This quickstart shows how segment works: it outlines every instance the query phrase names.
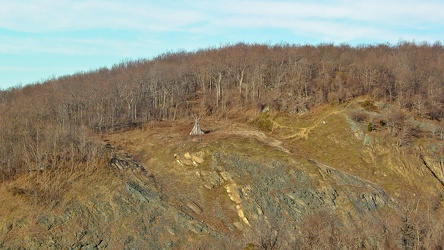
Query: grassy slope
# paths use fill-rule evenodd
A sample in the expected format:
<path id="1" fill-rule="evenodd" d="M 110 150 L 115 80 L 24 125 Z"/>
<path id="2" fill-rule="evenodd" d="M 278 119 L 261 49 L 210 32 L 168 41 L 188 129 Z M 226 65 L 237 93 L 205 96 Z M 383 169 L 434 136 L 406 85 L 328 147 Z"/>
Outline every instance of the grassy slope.
<path id="1" fill-rule="evenodd" d="M 214 132 L 197 138 L 189 137 L 187 134 L 192 126 L 191 121 L 167 122 L 138 130 L 106 136 L 112 141 L 123 143 L 122 147 L 136 155 L 140 155 L 147 165 L 155 168 L 160 165 L 169 165 L 174 159 L 174 154 L 202 151 L 208 156 L 216 149 L 242 155 L 257 161 L 266 161 L 270 159 L 279 159 L 285 162 L 296 163 L 314 176 L 318 174 L 316 169 L 311 167 L 307 159 L 315 160 L 334 168 L 367 180 L 378 185 L 391 195 L 398 196 L 403 192 L 415 192 L 419 194 L 438 194 L 442 192 L 442 188 L 439 183 L 424 167 L 420 159 L 412 152 L 416 152 L 416 140 L 410 148 L 396 148 L 394 139 L 384 131 L 367 132 L 367 122 L 356 123 L 362 133 L 367 136 L 370 143 L 365 144 L 362 138 L 357 138 L 356 131 L 347 121 L 350 111 L 359 108 L 358 99 L 350 103 L 333 107 L 326 105 L 303 115 L 291 115 L 272 112 L 265 117 L 273 124 L 271 131 L 261 129 L 261 125 L 256 122 L 254 117 L 248 121 L 216 120 L 211 118 L 203 119 L 202 124 L 206 129 L 215 129 Z M 179 168 L 170 171 L 178 175 Z M 430 143 L 434 143 L 433 139 L 423 139 Z"/>
<path id="2" fill-rule="evenodd" d="M 402 148 L 393 147 L 394 140 L 383 131 L 365 131 L 367 123 L 355 124 L 371 138 L 372 143 L 365 145 L 355 134 L 356 130 L 347 121 L 348 111 L 358 107 L 355 102 L 341 106 L 323 106 L 304 115 L 290 115 L 271 112 L 265 118 L 272 124 L 271 131 L 261 129 L 253 115 L 250 119 L 226 120 L 207 117 L 202 120 L 202 127 L 214 131 L 203 136 L 193 137 L 188 135 L 193 121 L 169 121 L 149 124 L 137 129 L 102 135 L 99 139 L 112 145 L 109 155 L 129 155 L 144 166 L 148 173 L 147 180 L 138 180 L 139 174 L 122 174 L 106 167 L 91 168 L 72 174 L 66 173 L 59 183 L 70 182 L 69 186 L 56 202 L 42 206 L 30 195 L 13 194 L 14 188 L 29 188 L 30 176 L 23 176 L 0 187 L 0 223 L 3 227 L 0 239 L 5 242 L 22 237 L 43 237 L 51 231 L 39 216 L 43 214 L 57 214 L 65 216 L 72 203 L 82 203 L 89 215 L 84 215 L 77 221 L 67 220 L 62 223 L 53 222 L 56 227 L 70 227 L 57 236 L 65 238 L 63 242 L 81 241 L 72 231 L 82 232 L 91 220 L 111 219 L 107 224 L 109 235 L 117 238 L 113 244 L 124 244 L 126 235 L 137 229 L 131 227 L 132 219 L 121 212 L 104 216 L 105 210 L 120 211 L 120 203 L 116 202 L 116 194 L 123 195 L 122 186 L 126 181 L 138 183 L 149 183 L 149 190 L 162 196 L 160 205 L 175 210 L 164 217 L 172 216 L 172 221 L 184 220 L 176 217 L 182 213 L 194 215 L 189 223 L 202 223 L 223 234 L 242 234 L 236 228 L 246 227 L 235 204 L 246 204 L 234 201 L 241 198 L 229 194 L 227 186 L 247 192 L 254 185 L 249 178 L 262 171 L 261 167 L 273 168 L 273 161 L 292 166 L 284 169 L 289 176 L 296 170 L 301 170 L 311 178 L 311 184 L 319 188 L 332 181 L 308 160 L 313 160 L 375 184 L 382 188 L 394 199 L 403 192 L 414 192 L 420 194 L 438 194 L 444 191 L 436 179 L 424 169 L 418 157 Z M 247 175 L 241 175 L 223 164 L 239 159 L 254 163 Z M 200 242 L 199 234 L 189 234 L 189 241 Z M 98 206 L 91 198 L 100 195 L 98 199 L 109 206 Z M 174 240 L 173 232 L 168 228 L 169 236 L 165 239 Z M 244 208 L 245 216 L 255 217 Z M 93 212 L 102 209 L 99 216 Z M 227 175 L 227 179 L 220 178 Z"/>

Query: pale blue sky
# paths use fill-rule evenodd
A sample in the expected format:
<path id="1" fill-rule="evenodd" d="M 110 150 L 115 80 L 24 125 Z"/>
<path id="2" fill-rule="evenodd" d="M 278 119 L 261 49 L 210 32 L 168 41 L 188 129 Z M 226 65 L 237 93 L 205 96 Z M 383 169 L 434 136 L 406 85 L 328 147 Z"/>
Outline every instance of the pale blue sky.
<path id="1" fill-rule="evenodd" d="M 444 0 L 319 0 L 315 1 L 301 0 L 210 0 L 206 1 L 194 0 L 47 0 L 0 0 L 0 89 L 37 82 L 53 77 L 96 69 L 104 66 L 108 67 L 128 59 L 151 58 L 162 53 L 181 50 L 190 50 L 240 42 L 253 43 L 279 43 L 283 42 L 292 44 L 347 43 L 352 45 L 361 44 L 388 43 L 395 44 L 402 40 L 433 43 L 444 40 Z"/>

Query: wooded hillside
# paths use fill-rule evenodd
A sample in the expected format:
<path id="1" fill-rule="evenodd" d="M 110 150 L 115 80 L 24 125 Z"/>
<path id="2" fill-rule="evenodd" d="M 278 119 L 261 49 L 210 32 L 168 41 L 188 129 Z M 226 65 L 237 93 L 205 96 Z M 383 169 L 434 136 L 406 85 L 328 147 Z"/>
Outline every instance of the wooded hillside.
<path id="1" fill-rule="evenodd" d="M 292 113 L 305 112 L 315 106 L 326 103 L 339 104 L 361 95 L 367 95 L 375 99 L 395 104 L 401 108 L 431 119 L 444 119 L 444 49 L 441 43 L 421 44 L 402 42 L 396 45 L 383 44 L 353 47 L 346 45 L 336 46 L 329 44 L 322 44 L 318 46 L 241 44 L 230 45 L 191 52 L 166 53 L 153 59 L 123 62 L 110 69 L 105 68 L 49 80 L 28 86 L 13 88 L 0 92 L 0 174 L 2 181 L 23 172 L 50 168 L 92 165 L 102 161 L 101 150 L 90 134 L 128 127 L 151 121 L 188 117 L 193 112 L 203 112 L 213 115 L 241 114 L 247 110 L 268 106 L 276 110 Z"/>

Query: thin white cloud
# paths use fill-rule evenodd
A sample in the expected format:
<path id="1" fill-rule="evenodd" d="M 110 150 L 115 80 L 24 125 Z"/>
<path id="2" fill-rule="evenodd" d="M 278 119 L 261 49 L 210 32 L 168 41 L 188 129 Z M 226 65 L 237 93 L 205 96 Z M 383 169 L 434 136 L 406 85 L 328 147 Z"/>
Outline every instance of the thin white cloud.
<path id="1" fill-rule="evenodd" d="M 184 10 L 167 6 L 158 5 L 143 1 L 89 1 L 81 0 L 77 1 L 63 0 L 55 0 L 19 1 L 2 1 L 0 11 L 0 26 L 8 29 L 25 32 L 46 32 L 72 30 L 97 29 L 124 29 L 154 31 L 169 31 L 199 20 L 201 15 L 197 12 L 192 10 Z"/>
<path id="2" fill-rule="evenodd" d="M 0 82 L 4 80 L 7 72 L 18 72 L 10 79 L 19 79 L 36 72 L 45 76 L 55 73 L 63 74 L 78 70 L 79 64 L 94 68 L 96 66 L 86 60 L 92 56 L 97 59 L 98 67 L 118 62 L 105 61 L 114 58 L 136 58 L 153 56 L 166 51 L 173 51 L 180 48 L 190 50 L 228 42 L 233 43 L 240 41 L 265 42 L 265 41 L 297 43 L 303 42 L 368 43 L 386 42 L 397 43 L 400 39 L 435 42 L 444 38 L 444 0 L 375 0 L 371 1 L 357 0 L 277 0 L 213 0 L 209 1 L 189 0 L 164 1 L 158 0 L 0 0 L 0 78 Z M 28 67 L 23 65 L 39 65 L 39 56 L 49 54 L 56 58 L 63 58 L 66 69 L 50 58 L 45 62 L 52 67 Z M 18 65 L 16 54 L 35 61 Z M 8 62 L 8 58 L 12 58 L 17 65 L 12 66 Z"/>
<path id="3" fill-rule="evenodd" d="M 406 35 L 398 29 L 419 30 L 429 29 L 431 26 L 444 27 L 444 19 L 440 16 L 444 9 L 444 1 L 400 0 L 388 1 L 384 0 L 366 1 L 339 0 L 333 1 L 287 1 L 233 0 L 197 1 L 185 0 L 172 2 L 142 1 L 66 0 L 0 1 L 0 27 L 16 31 L 41 33 L 58 31 L 107 29 L 112 30 L 130 30 L 142 32 L 183 32 L 209 34 L 223 34 L 239 27 L 259 29 L 264 28 L 272 28 L 285 29 L 295 33 L 303 33 L 307 36 L 328 37 L 335 40 L 341 37 L 360 38 L 367 39 L 366 33 L 377 36 L 374 40 L 383 40 L 389 38 L 388 34 L 398 32 L 392 36 Z M 444 34 L 437 34 L 438 38 Z M 336 35 L 331 34 L 333 29 Z M 356 32 L 353 37 L 351 32 Z M 354 31 L 349 30 L 354 27 Z"/>
<path id="4" fill-rule="evenodd" d="M 54 69 L 54 67 L 31 66 L 8 66 L 0 65 L 0 72 L 9 72 L 13 71 L 20 72 L 46 72 Z M 59 70 L 72 71 L 78 70 L 78 68 L 74 67 L 58 67 Z"/>
<path id="5" fill-rule="evenodd" d="M 444 3 L 437 1 L 383 1 L 379 0 L 373 1 L 346 1 L 348 0 L 314 2 L 302 1 L 285 1 L 281 2 L 261 1 L 239 1 L 230 0 L 206 5 L 206 9 L 216 9 L 220 12 L 215 14 L 216 18 L 209 20 L 214 26 L 228 28 L 238 27 L 249 28 L 281 28 L 302 32 L 310 36 L 338 38 L 346 36 L 354 39 L 359 38 L 369 39 L 372 34 L 374 40 L 381 40 L 406 35 L 401 29 L 407 29 L 411 32 L 418 30 L 444 26 L 444 20 L 440 14 L 444 9 Z M 437 34 L 435 39 L 439 39 L 443 34 Z M 314 31 L 304 27 L 315 27 Z M 322 23 L 322 26 L 313 24 L 315 23 Z M 332 30 L 337 34 L 332 36 Z M 352 36 L 350 32 L 357 32 Z"/>
<path id="6" fill-rule="evenodd" d="M 139 57 L 143 51 L 147 51 L 154 46 L 158 46 L 159 42 L 155 39 L 147 38 L 141 38 L 129 41 L 124 39 L 90 38 L 58 37 L 36 38 L 32 37 L 26 38 L 4 37 L 0 36 L 0 53 L 21 55 L 38 54 L 44 55 L 46 53 L 73 56 L 102 56 L 112 54 L 122 57 Z"/>

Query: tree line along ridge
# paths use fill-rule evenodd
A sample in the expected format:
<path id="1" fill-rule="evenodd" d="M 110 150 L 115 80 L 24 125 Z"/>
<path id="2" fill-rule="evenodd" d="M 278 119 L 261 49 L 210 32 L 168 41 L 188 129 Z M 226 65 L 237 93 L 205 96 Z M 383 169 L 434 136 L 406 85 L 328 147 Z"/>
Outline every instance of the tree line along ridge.
<path id="1" fill-rule="evenodd" d="M 240 113 L 266 105 L 281 112 L 296 113 L 327 103 L 340 104 L 359 96 L 368 95 L 373 99 L 392 103 L 400 108 L 430 119 L 441 120 L 444 116 L 444 52 L 442 44 L 400 42 L 396 45 L 383 44 L 358 46 L 323 44 L 317 46 L 307 45 L 291 45 L 237 44 L 186 52 L 165 53 L 152 59 L 143 59 L 123 62 L 112 67 L 68 75 L 21 87 L 16 87 L 0 91 L 0 172 L 3 181 L 24 172 L 69 165 L 74 162 L 78 165 L 92 165 L 102 161 L 100 148 L 90 135 L 98 132 L 109 131 L 152 121 L 182 119 L 199 110 L 208 115 L 222 116 L 228 112 Z"/>

